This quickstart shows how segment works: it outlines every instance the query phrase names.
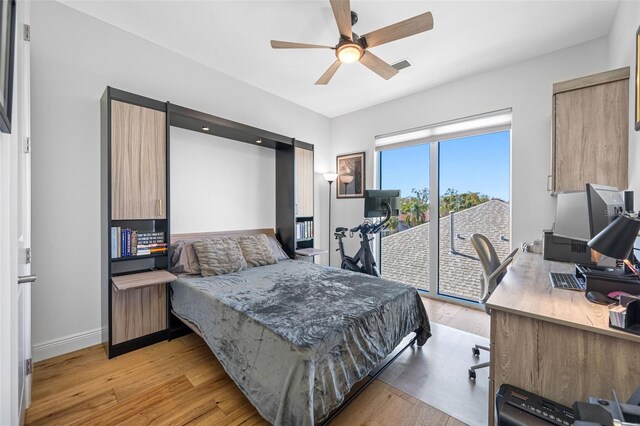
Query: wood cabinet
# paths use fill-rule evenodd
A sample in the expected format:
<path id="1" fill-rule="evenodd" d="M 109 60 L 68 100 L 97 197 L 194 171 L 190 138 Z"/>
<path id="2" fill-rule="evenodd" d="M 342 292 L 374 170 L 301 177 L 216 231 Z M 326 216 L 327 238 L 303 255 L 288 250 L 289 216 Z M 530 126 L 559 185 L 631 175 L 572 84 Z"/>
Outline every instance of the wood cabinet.
<path id="1" fill-rule="evenodd" d="M 103 341 L 107 354 L 110 358 L 165 339 L 168 334 L 168 284 L 173 276 L 166 271 L 169 263 L 167 241 L 170 234 L 169 224 L 167 166 L 168 139 L 167 126 L 167 104 L 108 87 L 101 100 L 101 211 L 102 243 L 101 284 Z"/>
<path id="2" fill-rule="evenodd" d="M 283 247 L 289 256 L 296 257 L 295 250 L 313 248 L 315 231 L 313 194 L 314 190 L 314 145 L 294 139 L 291 146 L 283 144 L 276 149 L 276 231 Z"/>
<path id="3" fill-rule="evenodd" d="M 296 147 L 295 150 L 295 189 L 296 217 L 312 217 L 314 214 L 313 195 L 314 175 L 314 158 L 312 150 Z"/>
<path id="4" fill-rule="evenodd" d="M 295 216 L 296 228 L 295 251 L 302 249 L 311 249 L 315 246 L 314 239 L 315 230 L 314 213 L 314 156 L 313 145 L 308 144 L 300 141 L 295 141 L 294 147 L 295 153 L 294 165 L 295 171 Z"/>
<path id="5" fill-rule="evenodd" d="M 554 192 L 577 191 L 584 191 L 586 183 L 593 183 L 614 186 L 622 190 L 628 187 L 629 77 L 629 67 L 554 84 L 553 89 L 552 145 L 552 176 L 550 189 Z"/>
<path id="6" fill-rule="evenodd" d="M 166 218 L 166 112 L 128 103 L 112 100 L 111 105 L 111 164 L 112 220 L 136 219 Z"/>

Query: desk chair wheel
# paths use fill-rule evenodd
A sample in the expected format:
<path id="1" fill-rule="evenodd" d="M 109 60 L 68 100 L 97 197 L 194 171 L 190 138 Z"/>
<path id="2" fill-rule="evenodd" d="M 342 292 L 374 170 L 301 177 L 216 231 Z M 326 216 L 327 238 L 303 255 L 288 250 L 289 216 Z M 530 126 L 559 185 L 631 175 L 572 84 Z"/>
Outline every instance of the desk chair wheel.
<path id="1" fill-rule="evenodd" d="M 476 379 L 476 372 L 474 370 L 470 369 L 468 371 L 469 379 L 475 381 Z"/>
<path id="2" fill-rule="evenodd" d="M 475 357 L 479 357 L 480 353 L 480 352 L 479 348 L 475 347 L 473 347 L 472 350 L 472 352 Z"/>

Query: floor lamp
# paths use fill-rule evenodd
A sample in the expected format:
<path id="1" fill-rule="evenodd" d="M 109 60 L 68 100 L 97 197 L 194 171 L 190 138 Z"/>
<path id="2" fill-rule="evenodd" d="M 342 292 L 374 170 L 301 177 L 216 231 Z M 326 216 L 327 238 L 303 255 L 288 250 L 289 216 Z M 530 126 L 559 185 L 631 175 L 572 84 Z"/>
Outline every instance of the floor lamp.
<path id="1" fill-rule="evenodd" d="M 329 224 L 328 226 L 329 230 L 328 234 L 329 234 L 328 245 L 329 263 L 330 267 L 331 253 L 331 249 L 330 245 L 331 239 L 331 203 L 332 195 L 331 188 L 332 184 L 336 179 L 338 175 L 337 173 L 325 173 L 323 176 L 329 184 L 329 211 L 328 220 Z"/>

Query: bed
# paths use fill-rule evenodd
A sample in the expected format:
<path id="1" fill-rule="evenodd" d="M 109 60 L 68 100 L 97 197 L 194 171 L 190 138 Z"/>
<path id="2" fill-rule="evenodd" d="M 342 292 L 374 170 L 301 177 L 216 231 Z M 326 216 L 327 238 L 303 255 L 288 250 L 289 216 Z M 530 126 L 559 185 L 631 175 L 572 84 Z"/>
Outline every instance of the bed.
<path id="1" fill-rule="evenodd" d="M 313 425 L 324 420 L 340 406 L 352 386 L 362 379 L 393 351 L 406 336 L 414 332 L 419 347 L 430 337 L 430 327 L 426 311 L 415 288 L 387 280 L 297 260 L 283 260 L 272 265 L 249 268 L 241 271 L 217 276 L 181 275 L 171 285 L 171 307 L 177 316 L 201 335 L 230 376 L 265 419 L 277 425 Z"/>

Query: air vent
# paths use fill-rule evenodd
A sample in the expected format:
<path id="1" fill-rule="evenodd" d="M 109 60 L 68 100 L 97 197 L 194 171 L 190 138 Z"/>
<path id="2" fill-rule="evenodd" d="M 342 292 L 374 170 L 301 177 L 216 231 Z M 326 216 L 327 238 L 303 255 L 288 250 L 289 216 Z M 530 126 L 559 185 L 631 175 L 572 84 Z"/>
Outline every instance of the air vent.
<path id="1" fill-rule="evenodd" d="M 391 66 L 399 71 L 403 69 L 407 68 L 411 66 L 411 64 L 408 59 L 405 59 L 398 62 L 391 65 Z"/>

